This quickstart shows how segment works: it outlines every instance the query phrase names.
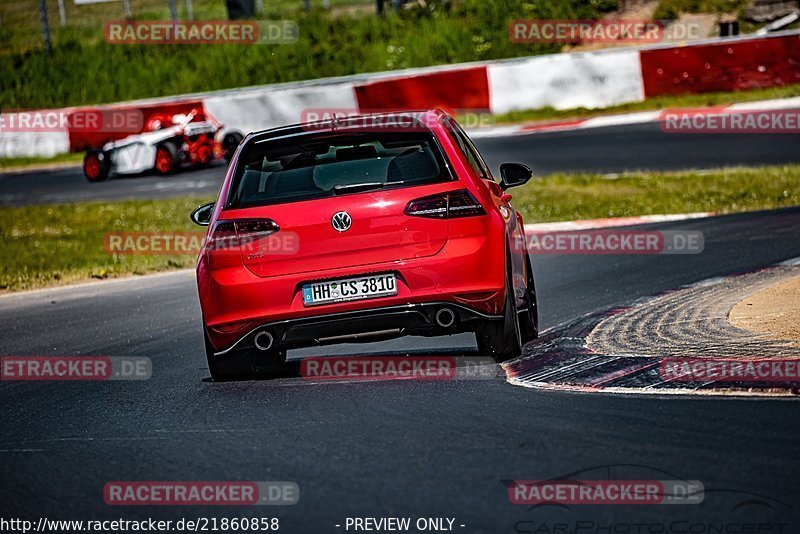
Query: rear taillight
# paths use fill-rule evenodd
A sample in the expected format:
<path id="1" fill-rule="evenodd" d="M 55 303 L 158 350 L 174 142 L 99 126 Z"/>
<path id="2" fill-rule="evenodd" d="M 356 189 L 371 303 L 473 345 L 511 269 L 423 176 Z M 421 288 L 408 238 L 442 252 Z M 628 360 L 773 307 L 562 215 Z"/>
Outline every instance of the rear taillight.
<path id="1" fill-rule="evenodd" d="M 484 215 L 485 211 L 475 197 L 468 190 L 462 190 L 449 193 L 448 218 L 464 217 Z"/>
<path id="2" fill-rule="evenodd" d="M 265 238 L 275 233 L 280 229 L 277 223 L 269 219 L 263 220 L 244 220 L 235 222 L 236 230 L 239 240 L 239 245 L 243 248 L 251 248 L 256 244 L 258 240 Z"/>
<path id="3" fill-rule="evenodd" d="M 216 223 L 213 230 L 209 236 L 206 245 L 206 251 L 216 251 L 225 250 L 238 247 L 238 238 L 236 232 L 235 223 L 231 221 L 221 221 Z"/>
<path id="4" fill-rule="evenodd" d="M 208 255 L 210 269 L 238 266 L 241 265 L 241 256 L 242 250 L 246 250 L 256 247 L 258 241 L 271 235 L 279 230 L 278 224 L 268 218 L 263 220 L 218 221 L 209 235 L 206 242 L 205 251 Z"/>
<path id="5" fill-rule="evenodd" d="M 408 204 L 404 212 L 406 215 L 433 218 L 454 218 L 484 215 L 485 211 L 478 201 L 468 190 L 461 190 L 438 194 L 420 198 L 412 201 Z"/>

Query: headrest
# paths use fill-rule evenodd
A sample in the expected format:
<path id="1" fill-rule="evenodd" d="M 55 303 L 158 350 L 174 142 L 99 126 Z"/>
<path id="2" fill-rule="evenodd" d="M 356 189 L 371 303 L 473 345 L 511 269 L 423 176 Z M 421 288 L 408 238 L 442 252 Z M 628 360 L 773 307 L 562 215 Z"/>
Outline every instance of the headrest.
<path id="1" fill-rule="evenodd" d="M 336 161 L 348 161 L 364 159 L 372 159 L 377 158 L 377 152 L 374 145 L 367 145 L 350 148 L 344 148 L 336 150 Z"/>

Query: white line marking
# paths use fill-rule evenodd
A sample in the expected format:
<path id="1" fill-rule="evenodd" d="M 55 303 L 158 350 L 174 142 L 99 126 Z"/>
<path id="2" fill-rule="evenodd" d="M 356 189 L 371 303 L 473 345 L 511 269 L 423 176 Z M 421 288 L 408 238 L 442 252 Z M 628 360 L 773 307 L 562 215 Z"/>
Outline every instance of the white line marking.
<path id="1" fill-rule="evenodd" d="M 663 110 L 602 115 L 584 119 L 576 118 L 574 123 L 568 123 L 569 119 L 555 120 L 551 122 L 531 122 L 514 125 L 507 125 L 473 129 L 468 132 L 471 137 L 479 138 L 486 137 L 501 137 L 513 135 L 524 135 L 557 131 L 586 129 L 622 125 L 651 123 L 660 121 Z M 739 103 L 719 108 L 712 106 L 708 106 L 700 108 L 690 108 L 692 113 L 704 110 L 712 111 L 718 113 L 768 110 L 791 109 L 800 108 L 800 96 L 791 98 L 767 100 Z"/>
<path id="2" fill-rule="evenodd" d="M 622 125 L 645 123 L 659 121 L 662 111 L 653 111 L 651 112 L 645 112 L 615 115 L 609 115 L 590 118 L 581 123 L 578 128 L 582 129 Z"/>
<path id="3" fill-rule="evenodd" d="M 526 232 L 540 232 L 557 231 L 584 230 L 600 228 L 620 227 L 661 222 L 669 222 L 712 217 L 715 214 L 711 212 L 696 212 L 698 213 L 676 214 L 669 214 L 647 215 L 631 217 L 606 218 L 546 223 L 525 224 L 525 228 Z"/>
<path id="4" fill-rule="evenodd" d="M 194 275 L 195 269 L 180 269 L 171 271 L 153 273 L 144 275 L 128 275 L 120 277 L 82 282 L 72 284 L 34 289 L 0 294 L 0 299 L 9 299 L 19 297 L 28 297 L 51 292 L 56 292 L 87 287 L 92 288 L 102 288 L 121 283 L 141 281 L 146 279 L 151 280 L 155 278 L 174 276 Z"/>

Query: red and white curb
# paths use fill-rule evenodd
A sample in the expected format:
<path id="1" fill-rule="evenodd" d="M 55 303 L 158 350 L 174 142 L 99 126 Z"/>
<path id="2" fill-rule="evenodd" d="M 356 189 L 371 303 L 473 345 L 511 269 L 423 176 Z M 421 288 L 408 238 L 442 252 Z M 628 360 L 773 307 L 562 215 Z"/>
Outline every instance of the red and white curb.
<path id="1" fill-rule="evenodd" d="M 790 375 L 781 369 L 760 375 L 750 373 L 706 375 L 687 380 L 678 374 L 663 374 L 670 363 L 698 365 L 735 361 L 750 365 L 781 360 L 792 361 L 800 352 L 791 342 L 736 328 L 727 321 L 729 310 L 749 295 L 797 275 L 800 258 L 793 258 L 776 264 L 747 272 L 706 279 L 649 295 L 607 309 L 589 313 L 541 332 L 539 339 L 525 346 L 524 356 L 502 364 L 510 384 L 528 388 L 593 393 L 681 395 L 774 396 L 798 396 L 798 384 L 794 367 Z M 658 332 L 652 331 L 651 317 L 658 317 Z M 691 332 L 685 332 L 686 324 L 691 324 Z"/>
<path id="2" fill-rule="evenodd" d="M 560 232 L 622 227 L 654 223 L 680 221 L 685 220 L 706 218 L 717 215 L 713 212 L 697 212 L 682 214 L 659 214 L 627 217 L 605 218 L 545 223 L 525 224 L 526 233 Z"/>
<path id="3" fill-rule="evenodd" d="M 514 125 L 490 127 L 479 129 L 474 129 L 469 132 L 471 137 L 476 138 L 499 137 L 549 132 L 578 130 L 626 125 L 663 122 L 668 113 L 674 113 L 676 110 L 661 110 L 600 116 L 583 119 L 570 119 L 539 122 L 532 122 Z M 743 113 L 757 111 L 783 110 L 796 109 L 800 108 L 800 96 L 791 98 L 757 101 L 734 104 L 726 106 L 715 106 L 700 108 L 687 108 L 686 111 L 696 114 L 702 113 L 727 114 Z"/>

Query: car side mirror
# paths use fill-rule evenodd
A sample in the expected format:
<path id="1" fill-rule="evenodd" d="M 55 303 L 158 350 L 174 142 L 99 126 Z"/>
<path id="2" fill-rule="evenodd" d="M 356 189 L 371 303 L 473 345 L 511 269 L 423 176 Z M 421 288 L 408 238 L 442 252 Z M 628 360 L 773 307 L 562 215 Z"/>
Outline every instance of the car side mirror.
<path id="1" fill-rule="evenodd" d="M 501 180 L 500 188 L 503 190 L 513 187 L 523 185 L 529 181 L 533 177 L 533 172 L 528 166 L 517 163 L 505 163 L 500 166 Z"/>
<path id="2" fill-rule="evenodd" d="M 190 218 L 195 224 L 202 226 L 208 226 L 210 223 L 215 203 L 211 202 L 200 206 L 191 213 Z"/>

